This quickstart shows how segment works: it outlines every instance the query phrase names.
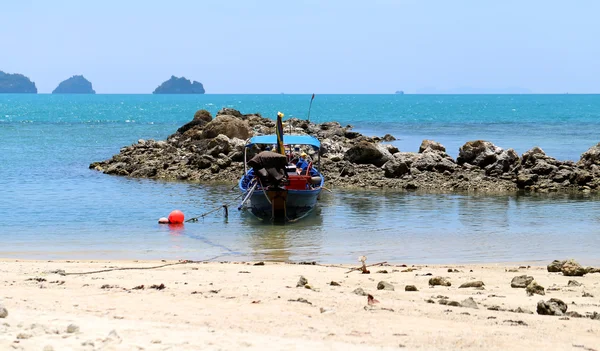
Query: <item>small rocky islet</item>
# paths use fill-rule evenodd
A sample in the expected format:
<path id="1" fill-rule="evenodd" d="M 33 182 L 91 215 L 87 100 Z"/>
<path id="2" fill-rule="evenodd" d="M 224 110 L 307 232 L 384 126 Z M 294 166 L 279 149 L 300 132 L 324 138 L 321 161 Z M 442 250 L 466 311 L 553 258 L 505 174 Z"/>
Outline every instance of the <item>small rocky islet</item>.
<path id="1" fill-rule="evenodd" d="M 0 93 L 24 93 L 37 94 L 38 90 L 34 82 L 32 82 L 29 78 L 22 74 L 14 73 L 15 74 L 6 73 L 0 70 Z"/>
<path id="2" fill-rule="evenodd" d="M 418 152 L 403 152 L 389 142 L 395 140 L 394 136 L 369 137 L 352 130 L 352 126 L 343 126 L 337 122 L 327 122 L 319 124 L 291 117 L 284 122 L 285 132 L 291 134 L 307 134 L 317 137 L 321 142 L 321 160 L 320 171 L 325 175 L 327 187 L 378 188 L 454 192 L 511 193 L 520 191 L 539 192 L 579 192 L 588 193 L 600 191 L 600 143 L 583 153 L 579 161 L 560 161 L 545 154 L 541 148 L 535 147 L 519 156 L 513 149 L 504 149 L 488 141 L 479 140 L 469 141 L 460 147 L 457 160 L 448 155 L 444 146 L 432 140 L 423 140 Z M 263 117 L 259 113 L 245 114 L 230 108 L 222 108 L 214 118 L 207 110 L 199 110 L 191 121 L 181 127 L 164 141 L 140 140 L 135 144 L 124 147 L 109 160 L 91 163 L 90 168 L 107 174 L 143 178 L 200 182 L 234 183 L 242 176 L 245 140 L 253 135 L 274 134 L 276 121 Z M 251 148 L 250 155 L 261 150 Z M 315 160 L 314 150 L 307 150 Z"/>
<path id="3" fill-rule="evenodd" d="M 52 92 L 52 94 L 95 94 L 96 92 L 92 87 L 92 83 L 85 78 L 84 76 L 80 75 L 75 75 L 61 82 Z"/>
<path id="4" fill-rule="evenodd" d="M 164 82 L 156 88 L 153 92 L 153 94 L 204 94 L 205 90 L 203 84 L 197 81 L 192 81 L 184 77 L 171 76 L 171 78 Z"/>

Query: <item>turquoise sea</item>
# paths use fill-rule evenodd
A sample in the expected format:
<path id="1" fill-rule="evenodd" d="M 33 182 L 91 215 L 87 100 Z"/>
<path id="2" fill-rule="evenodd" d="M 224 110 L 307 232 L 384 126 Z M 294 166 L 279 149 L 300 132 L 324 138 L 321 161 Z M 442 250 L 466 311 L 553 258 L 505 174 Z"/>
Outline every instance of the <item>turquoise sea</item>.
<path id="1" fill-rule="evenodd" d="M 84 258 L 161 259 L 280 260 L 354 263 L 359 255 L 368 255 L 369 262 L 390 261 L 405 263 L 540 262 L 574 257 L 584 264 L 600 264 L 600 198 L 592 195 L 530 194 L 503 196 L 455 194 L 430 194 L 390 191 L 336 191 L 325 194 L 315 214 L 303 221 L 287 226 L 266 225 L 231 207 L 228 220 L 219 211 L 198 222 L 179 228 L 157 225 L 157 219 L 178 208 L 191 218 L 236 198 L 239 194 L 232 187 L 123 178 L 105 175 L 88 169 L 90 163 L 108 158 L 139 139 L 163 139 L 192 118 L 195 111 L 203 108 L 215 113 L 222 107 L 233 107 L 245 113 L 256 112 L 273 117 L 280 110 L 288 117 L 306 118 L 310 95 L 283 95 L 84 95 L 0 95 L 0 257 L 49 259 Z M 521 153 L 538 145 L 549 155 L 562 160 L 577 160 L 580 154 L 600 141 L 600 95 L 316 95 L 311 112 L 311 120 L 321 122 L 334 120 L 354 126 L 357 131 L 371 135 L 391 134 L 400 139 L 394 143 L 403 151 L 416 151 L 422 139 L 433 139 L 445 145 L 452 156 L 456 157 L 459 147 L 469 140 L 484 139 Z"/>

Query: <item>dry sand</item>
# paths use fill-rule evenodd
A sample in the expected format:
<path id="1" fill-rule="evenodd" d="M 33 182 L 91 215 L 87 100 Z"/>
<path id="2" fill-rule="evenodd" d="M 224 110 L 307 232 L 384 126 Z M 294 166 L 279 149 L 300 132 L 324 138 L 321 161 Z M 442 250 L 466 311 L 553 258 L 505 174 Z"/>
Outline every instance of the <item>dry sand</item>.
<path id="1" fill-rule="evenodd" d="M 517 265 L 490 265 L 414 266 L 411 272 L 399 265 L 369 268 L 372 274 L 347 273 L 349 267 L 268 263 L 256 266 L 251 263 L 190 263 L 149 270 L 122 270 L 86 275 L 60 275 L 49 271 L 61 269 L 69 273 L 116 267 L 147 267 L 165 263 L 153 261 L 26 261 L 0 260 L 0 302 L 8 311 L 8 316 L 0 321 L 0 350 L 248 350 L 333 349 L 337 350 L 414 349 L 540 350 L 544 349 L 589 350 L 600 349 L 600 320 L 487 310 L 493 305 L 505 310 L 521 308 L 535 312 L 537 301 L 558 298 L 568 304 L 568 310 L 583 314 L 600 311 L 600 274 L 589 274 L 583 277 L 566 277 L 559 273 L 548 273 L 545 267 L 521 268 L 513 272 Z M 538 283 L 546 288 L 546 295 L 527 296 L 525 289 L 510 287 L 512 277 L 525 274 L 533 276 Z M 478 309 L 438 304 L 442 296 L 460 302 L 470 297 L 477 303 Z M 429 287 L 427 273 L 448 278 L 453 285 Z M 380 303 L 369 306 L 366 297 L 352 292 L 359 287 L 372 294 Z M 478 279 L 485 283 L 484 290 L 473 288 L 458 288 L 460 284 Z M 390 282 L 396 291 L 377 290 L 378 281 Z M 300 276 L 304 276 L 312 289 L 296 286 Z M 418 292 L 406 292 L 403 287 L 408 284 L 417 286 Z M 568 280 L 576 280 L 582 286 L 568 286 Z M 166 287 L 162 291 L 150 287 L 161 283 Z M 71 333 L 67 332 L 69 324 L 78 327 Z M 132 289 L 143 284 L 145 289 Z M 448 268 L 459 270 L 450 274 Z M 384 269 L 390 273 L 375 273 Z M 329 285 L 334 280 L 339 286 Z"/>

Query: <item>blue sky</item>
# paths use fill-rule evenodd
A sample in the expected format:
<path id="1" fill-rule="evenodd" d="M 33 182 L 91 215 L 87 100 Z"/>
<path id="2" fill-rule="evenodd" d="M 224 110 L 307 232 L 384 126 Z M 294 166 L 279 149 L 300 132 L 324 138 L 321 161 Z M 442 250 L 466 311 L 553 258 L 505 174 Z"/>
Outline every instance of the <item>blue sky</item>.
<path id="1" fill-rule="evenodd" d="M 538 93 L 600 93 L 600 0 L 565 1 L 407 0 L 330 1 L 320 0 L 293 1 L 271 0 L 238 1 L 226 0 L 169 1 L 105 0 L 72 1 L 62 0 L 0 0 L 0 71 L 25 74 L 33 80 L 41 93 L 51 92 L 59 82 L 75 74 L 82 74 L 90 80 L 98 93 L 149 93 L 172 74 L 203 82 L 208 93 L 391 93 L 399 89 L 408 92 L 509 92 L 519 88 Z"/>

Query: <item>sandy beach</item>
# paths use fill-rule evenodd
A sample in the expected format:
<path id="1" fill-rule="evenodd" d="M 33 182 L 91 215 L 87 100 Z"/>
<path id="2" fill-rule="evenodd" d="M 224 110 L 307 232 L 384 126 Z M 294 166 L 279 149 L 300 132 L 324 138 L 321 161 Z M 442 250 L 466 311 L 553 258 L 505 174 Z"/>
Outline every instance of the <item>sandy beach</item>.
<path id="1" fill-rule="evenodd" d="M 545 266 L 495 265 L 417 265 L 408 267 L 398 264 L 369 267 L 370 275 L 348 270 L 356 266 L 329 266 L 274 263 L 190 263 L 170 265 L 162 268 L 117 270 L 83 275 L 70 274 L 123 267 L 141 268 L 176 263 L 160 261 L 40 261 L 2 260 L 0 264 L 0 304 L 9 314 L 0 320 L 0 350 L 287 350 L 294 349 L 369 350 L 391 349 L 502 350 L 562 349 L 591 350 L 600 349 L 600 321 L 586 316 L 600 310 L 600 274 L 588 274 L 582 277 L 567 277 L 560 273 L 549 273 Z M 567 304 L 569 312 L 577 312 L 583 317 L 539 315 L 536 311 L 537 301 L 558 298 Z M 545 290 L 545 295 L 528 296 L 524 288 L 511 288 L 511 279 L 521 275 L 532 276 Z M 430 279 L 437 276 L 446 278 L 452 286 L 429 286 Z M 484 287 L 458 288 L 462 283 L 483 281 Z M 356 288 L 361 288 L 379 302 L 372 304 Z M 377 290 L 381 281 L 391 284 L 395 290 Z M 405 291 L 406 285 L 413 285 L 419 291 Z M 302 275 L 307 280 L 298 284 Z"/>

